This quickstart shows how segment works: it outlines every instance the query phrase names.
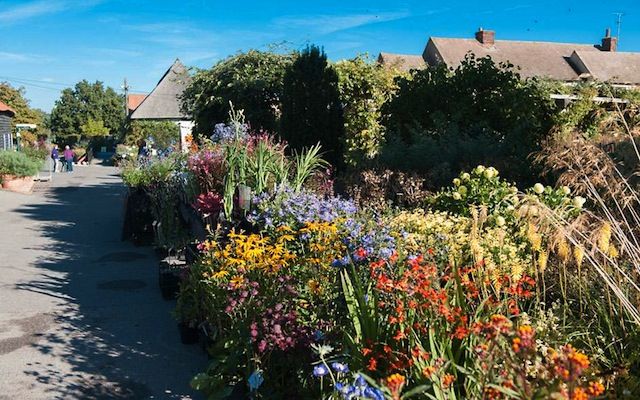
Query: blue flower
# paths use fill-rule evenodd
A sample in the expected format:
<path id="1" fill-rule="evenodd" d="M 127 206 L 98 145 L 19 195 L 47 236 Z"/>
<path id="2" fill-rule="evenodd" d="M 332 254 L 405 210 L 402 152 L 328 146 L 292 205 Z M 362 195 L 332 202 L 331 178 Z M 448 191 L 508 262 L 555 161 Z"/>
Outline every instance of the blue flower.
<path id="1" fill-rule="evenodd" d="M 345 373 L 349 372 L 349 369 L 347 364 L 338 362 L 333 362 L 331 365 L 332 369 L 337 372 L 340 373 Z"/>
<path id="2" fill-rule="evenodd" d="M 384 400 L 385 398 L 383 394 L 379 389 L 371 387 L 367 387 L 366 389 L 365 387 L 363 394 L 366 399 L 377 400 Z"/>
<path id="3" fill-rule="evenodd" d="M 355 386 L 357 387 L 364 388 L 368 386 L 367 382 L 362 375 L 358 374 L 358 375 L 355 381 Z"/>
<path id="4" fill-rule="evenodd" d="M 316 377 L 321 377 L 327 375 L 329 372 L 329 370 L 325 364 L 318 364 L 320 365 L 316 365 L 313 369 L 313 375 Z"/>
<path id="5" fill-rule="evenodd" d="M 250 375 L 250 376 L 248 380 L 250 391 L 254 391 L 258 389 L 264 381 L 261 371 L 257 370 Z"/>

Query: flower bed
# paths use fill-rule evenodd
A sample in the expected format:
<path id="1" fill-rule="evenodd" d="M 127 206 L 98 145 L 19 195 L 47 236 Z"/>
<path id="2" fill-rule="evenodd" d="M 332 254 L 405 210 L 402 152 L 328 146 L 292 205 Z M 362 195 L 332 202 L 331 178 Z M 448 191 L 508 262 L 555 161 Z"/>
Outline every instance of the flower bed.
<path id="1" fill-rule="evenodd" d="M 607 294 L 605 285 L 589 283 L 594 275 L 582 269 L 585 249 L 569 241 L 557 223 L 562 220 L 564 228 L 585 226 L 584 198 L 572 197 L 568 188 L 553 189 L 539 184 L 523 192 L 500 178 L 497 170 L 480 166 L 454 179 L 452 186 L 424 199 L 424 208 L 361 210 L 350 200 L 309 189 L 310 178 L 321 170 L 322 162 L 303 160 L 315 151 L 292 159 L 286 156 L 283 145 L 266 136 L 251 136 L 245 127 L 234 132 L 218 126 L 217 142 L 205 144 L 173 165 L 170 175 L 181 177 L 168 198 L 152 178 L 146 190 L 161 199 L 177 198 L 194 209 L 208 226 L 209 238 L 198 243 L 198 255 L 181 284 L 176 313 L 182 327 L 200 330 L 212 361 L 208 370 L 196 376 L 191 384 L 212 399 L 240 393 L 250 398 L 373 399 L 423 398 L 428 399 L 534 399 L 551 398 L 584 399 L 602 397 L 606 387 L 616 390 L 620 376 L 606 371 L 609 350 L 599 350 L 599 343 L 620 338 L 613 325 L 596 340 L 589 337 L 592 325 L 603 321 L 607 303 L 594 293 Z M 611 258 L 619 255 L 605 228 L 601 241 Z M 250 187 L 255 195 L 248 207 L 239 188 Z M 176 206 L 170 201 L 156 201 L 158 211 Z"/>

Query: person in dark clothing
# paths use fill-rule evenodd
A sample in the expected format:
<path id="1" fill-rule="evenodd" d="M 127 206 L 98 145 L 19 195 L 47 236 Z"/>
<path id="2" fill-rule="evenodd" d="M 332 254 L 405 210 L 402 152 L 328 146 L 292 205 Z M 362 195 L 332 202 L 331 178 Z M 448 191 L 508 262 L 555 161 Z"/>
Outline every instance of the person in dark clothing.
<path id="1" fill-rule="evenodd" d="M 51 152 L 51 156 L 53 164 L 53 171 L 54 173 L 57 172 L 59 161 L 59 156 L 58 145 L 56 144 L 54 144 L 52 149 Z"/>
<path id="2" fill-rule="evenodd" d="M 141 139 L 139 143 L 138 154 L 138 159 L 146 159 L 149 155 L 149 150 L 147 146 L 146 141 L 142 140 Z"/>
<path id="3" fill-rule="evenodd" d="M 66 171 L 69 173 L 73 172 L 73 162 L 74 154 L 73 152 L 68 145 L 65 148 L 63 155 L 64 155 L 66 167 Z"/>

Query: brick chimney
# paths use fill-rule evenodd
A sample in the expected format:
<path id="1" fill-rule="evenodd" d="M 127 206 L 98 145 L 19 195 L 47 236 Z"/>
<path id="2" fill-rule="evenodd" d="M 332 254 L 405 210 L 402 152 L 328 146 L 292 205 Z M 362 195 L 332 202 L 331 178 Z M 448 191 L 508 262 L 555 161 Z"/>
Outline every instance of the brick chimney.
<path id="1" fill-rule="evenodd" d="M 495 31 L 489 30 L 484 30 L 481 26 L 478 31 L 475 33 L 475 37 L 477 41 L 484 45 L 490 46 L 495 44 Z"/>
<path id="2" fill-rule="evenodd" d="M 611 36 L 611 32 L 609 28 L 607 28 L 606 31 L 605 36 L 602 40 L 602 43 L 600 48 L 602 51 L 615 52 L 617 51 L 617 43 L 618 39 L 617 37 L 613 37 Z"/>

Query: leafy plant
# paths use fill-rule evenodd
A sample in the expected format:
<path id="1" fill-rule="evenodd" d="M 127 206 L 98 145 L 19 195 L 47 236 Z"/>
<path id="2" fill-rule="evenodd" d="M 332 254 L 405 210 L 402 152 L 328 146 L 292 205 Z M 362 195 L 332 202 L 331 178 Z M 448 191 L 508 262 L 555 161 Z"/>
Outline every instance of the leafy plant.
<path id="1" fill-rule="evenodd" d="M 41 161 L 39 162 L 28 157 L 25 153 L 5 150 L 7 151 L 0 151 L 0 175 L 10 175 L 18 177 L 26 177 L 35 175 L 38 171 L 41 165 Z"/>

